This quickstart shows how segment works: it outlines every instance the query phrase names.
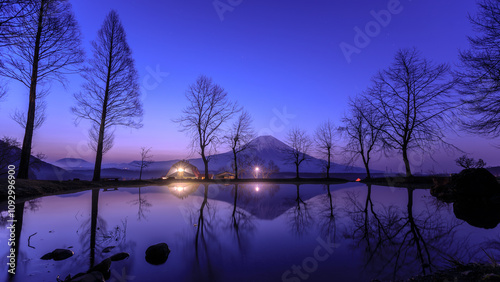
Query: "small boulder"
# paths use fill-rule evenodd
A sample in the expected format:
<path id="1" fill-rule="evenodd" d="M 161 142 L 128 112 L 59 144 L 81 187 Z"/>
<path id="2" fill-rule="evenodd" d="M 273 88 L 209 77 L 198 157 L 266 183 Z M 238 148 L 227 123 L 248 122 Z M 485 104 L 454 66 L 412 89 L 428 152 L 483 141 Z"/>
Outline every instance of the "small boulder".
<path id="1" fill-rule="evenodd" d="M 122 252 L 120 253 L 118 253 L 110 257 L 110 260 L 113 261 L 118 261 L 128 258 L 130 255 L 128 253 Z"/>
<path id="2" fill-rule="evenodd" d="M 88 272 L 88 273 L 95 272 L 95 271 L 99 272 L 105 276 L 106 276 L 110 269 L 111 265 L 111 260 L 109 257 L 98 264 L 91 268 Z"/>
<path id="3" fill-rule="evenodd" d="M 145 258 L 148 263 L 155 265 L 159 265 L 165 263 L 168 258 L 169 252 L 170 254 L 170 249 L 166 243 L 158 243 L 160 244 L 153 245 L 149 247 L 146 251 L 146 256 Z"/>
<path id="4" fill-rule="evenodd" d="M 114 246 L 109 246 L 105 248 L 102 250 L 102 253 L 108 253 L 114 248 L 116 247 Z"/>
<path id="5" fill-rule="evenodd" d="M 64 249 L 57 249 L 49 253 L 48 253 L 41 257 L 42 260 L 48 260 L 52 259 L 56 261 L 64 260 L 74 255 L 74 252 L 70 250 Z"/>

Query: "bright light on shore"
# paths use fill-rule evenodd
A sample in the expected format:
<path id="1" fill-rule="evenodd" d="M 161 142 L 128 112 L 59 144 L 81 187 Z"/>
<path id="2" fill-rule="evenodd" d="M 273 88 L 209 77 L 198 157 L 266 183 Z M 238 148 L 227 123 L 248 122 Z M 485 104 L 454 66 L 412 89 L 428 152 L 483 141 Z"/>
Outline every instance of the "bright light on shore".
<path id="1" fill-rule="evenodd" d="M 255 171 L 259 171 L 259 167 L 257 167 L 256 166 Z"/>
<path id="2" fill-rule="evenodd" d="M 257 190 L 257 192 L 261 189 L 257 186 L 255 189 L 256 192 Z"/>

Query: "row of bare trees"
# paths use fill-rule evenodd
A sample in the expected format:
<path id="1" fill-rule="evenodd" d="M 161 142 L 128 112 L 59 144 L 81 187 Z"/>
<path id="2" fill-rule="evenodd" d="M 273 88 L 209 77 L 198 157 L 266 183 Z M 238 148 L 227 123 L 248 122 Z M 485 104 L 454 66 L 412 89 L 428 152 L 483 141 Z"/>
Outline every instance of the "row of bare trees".
<path id="1" fill-rule="evenodd" d="M 81 34 L 70 4 L 68 0 L 0 0 L 0 46 L 2 50 L 0 60 L 0 76 L 20 82 L 27 87 L 29 95 L 28 112 L 15 112 L 12 118 L 25 129 L 18 174 L 18 178 L 27 179 L 30 166 L 30 159 L 32 147 L 33 133 L 43 122 L 45 105 L 43 98 L 49 91 L 50 85 L 54 82 L 65 83 L 67 74 L 80 72 L 85 80 L 81 92 L 74 94 L 77 104 L 72 109 L 76 117 L 77 124 L 82 119 L 87 119 L 92 124 L 89 133 L 90 145 L 96 152 L 96 159 L 93 180 L 99 180 L 103 154 L 113 146 L 113 129 L 121 125 L 136 128 L 141 127 L 142 107 L 139 97 L 138 76 L 124 30 L 116 11 L 111 11 L 107 16 L 99 32 L 96 40 L 92 41 L 93 55 L 85 67 L 81 65 L 86 61 L 81 45 Z M 0 80 L 0 98 L 6 94 L 6 87 Z"/>

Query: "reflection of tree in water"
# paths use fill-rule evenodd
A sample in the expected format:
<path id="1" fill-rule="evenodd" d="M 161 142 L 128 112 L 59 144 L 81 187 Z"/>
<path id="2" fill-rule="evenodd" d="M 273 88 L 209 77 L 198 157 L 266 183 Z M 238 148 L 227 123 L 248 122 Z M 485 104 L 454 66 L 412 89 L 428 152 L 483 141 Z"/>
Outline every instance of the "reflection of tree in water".
<path id="1" fill-rule="evenodd" d="M 308 205 L 301 199 L 300 194 L 300 184 L 296 184 L 296 197 L 294 201 L 295 203 L 293 207 L 287 212 L 287 216 L 289 220 L 289 225 L 292 233 L 298 236 L 302 236 L 302 235 L 306 234 L 309 229 L 314 223 Z"/>
<path id="2" fill-rule="evenodd" d="M 183 242 L 184 250 L 180 252 L 187 256 L 184 260 L 192 263 L 185 263 L 190 268 L 186 272 L 190 274 L 190 277 L 184 277 L 188 281 L 216 281 L 223 272 L 228 271 L 225 268 L 229 262 L 234 263 L 234 261 L 244 257 L 240 254 L 248 249 L 250 241 L 248 237 L 254 230 L 253 216 L 240 208 L 241 195 L 246 193 L 240 187 L 234 186 L 234 192 L 233 206 L 226 209 L 218 209 L 215 200 L 208 200 L 209 193 L 215 190 L 209 190 L 208 184 L 204 184 L 203 195 L 201 199 L 193 198 L 192 205 L 189 203 L 185 210 L 190 226 L 185 234 L 179 234 L 179 240 Z M 210 189 L 214 188 L 221 189 L 221 187 L 215 187 L 211 186 Z M 236 243 L 239 247 L 234 247 Z M 228 186 L 227 189 L 233 188 Z"/>
<path id="3" fill-rule="evenodd" d="M 353 223 L 352 230 L 346 231 L 346 236 L 353 239 L 357 243 L 357 247 L 364 247 L 365 261 L 365 267 L 373 268 L 370 272 L 378 275 L 387 275 L 391 270 L 393 281 L 397 278 L 398 273 L 406 275 L 417 272 L 427 274 L 434 270 L 438 259 L 444 257 L 460 257 L 461 250 L 457 244 L 453 242 L 456 227 L 461 224 L 456 220 L 450 220 L 441 216 L 439 209 L 432 209 L 428 204 L 419 214 L 414 214 L 413 207 L 413 195 L 414 189 L 407 188 L 408 198 L 406 210 L 394 205 L 388 206 L 381 205 L 376 209 L 372 199 L 372 187 L 368 183 L 366 200 L 362 204 L 355 193 L 348 193 L 347 201 L 348 213 Z"/>
<path id="4" fill-rule="evenodd" d="M 99 198 L 99 189 L 92 189 L 91 214 L 91 218 L 82 222 L 80 228 L 76 231 L 79 235 L 79 241 L 82 247 L 81 251 L 82 255 L 77 260 L 76 264 L 83 264 L 86 259 L 86 254 L 88 254 L 87 258 L 89 259 L 89 268 L 93 267 L 97 263 L 102 259 L 102 249 L 111 245 L 116 246 L 120 249 L 126 249 L 125 244 L 127 244 L 126 239 L 126 233 L 127 223 L 126 219 L 122 220 L 121 225 L 116 225 L 115 227 L 109 228 L 107 222 L 98 214 Z M 96 260 L 96 253 L 99 256 Z"/>
<path id="5" fill-rule="evenodd" d="M 319 210 L 317 219 L 318 221 L 317 223 L 320 229 L 320 233 L 323 238 L 332 238 L 331 242 L 336 242 L 336 208 L 333 203 L 333 196 L 330 189 L 330 184 L 326 184 L 325 187 L 327 191 L 327 194 L 321 196 L 321 202 L 319 206 Z"/>
<path id="6" fill-rule="evenodd" d="M 238 196 L 239 185 L 235 183 L 233 191 L 234 197 L 233 208 L 230 221 L 228 225 L 230 230 L 233 232 L 238 244 L 238 249 L 243 252 L 247 249 L 249 240 L 249 236 L 253 233 L 255 229 L 255 225 L 253 221 L 254 217 L 253 215 L 240 208 L 237 208 Z"/>
<path id="7" fill-rule="evenodd" d="M 145 196 L 141 195 L 141 189 L 139 186 L 138 191 L 138 198 L 137 200 L 133 200 L 129 202 L 132 205 L 138 205 L 137 220 L 140 221 L 143 219 L 147 220 L 146 215 L 146 213 L 150 213 L 150 209 L 149 209 L 152 205 L 147 199 Z"/>
<path id="8" fill-rule="evenodd" d="M 218 228 L 219 222 L 215 220 L 216 208 L 208 204 L 208 184 L 204 184 L 204 197 L 199 210 L 196 227 L 195 244 L 195 259 L 196 261 L 195 268 L 198 273 L 202 272 L 201 267 L 201 261 L 206 262 L 207 271 L 206 275 L 211 282 L 215 277 L 213 270 L 211 253 L 208 251 L 208 246 L 212 247 L 219 244 L 219 241 L 216 232 Z M 195 212 L 190 215 L 194 221 Z"/>

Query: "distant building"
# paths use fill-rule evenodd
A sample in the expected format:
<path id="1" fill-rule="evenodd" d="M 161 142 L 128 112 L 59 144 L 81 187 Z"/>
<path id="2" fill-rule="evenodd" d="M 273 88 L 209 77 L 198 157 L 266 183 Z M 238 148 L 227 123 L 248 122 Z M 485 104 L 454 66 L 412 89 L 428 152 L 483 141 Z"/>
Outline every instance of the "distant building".
<path id="1" fill-rule="evenodd" d="M 215 174 L 215 179 L 235 179 L 235 174 L 230 172 L 224 172 L 220 173 L 216 175 Z"/>
<path id="2" fill-rule="evenodd" d="M 174 164 L 163 178 L 166 179 L 170 177 L 177 179 L 198 179 L 202 178 L 202 176 L 199 171 L 197 167 L 189 163 L 188 161 L 183 160 Z"/>

